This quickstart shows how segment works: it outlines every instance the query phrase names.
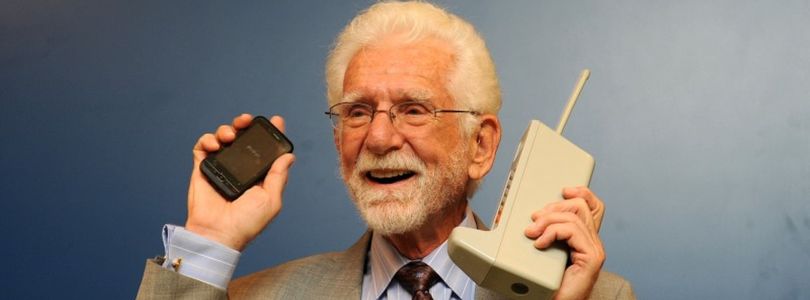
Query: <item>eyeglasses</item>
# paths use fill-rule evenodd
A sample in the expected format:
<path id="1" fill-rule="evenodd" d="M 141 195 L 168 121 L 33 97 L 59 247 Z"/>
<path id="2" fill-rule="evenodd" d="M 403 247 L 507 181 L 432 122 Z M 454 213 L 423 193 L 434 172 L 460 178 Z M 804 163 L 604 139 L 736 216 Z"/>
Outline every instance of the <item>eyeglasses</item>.
<path id="1" fill-rule="evenodd" d="M 413 127 L 419 127 L 425 125 L 436 118 L 438 113 L 466 113 L 476 116 L 481 113 L 470 110 L 442 109 L 436 109 L 430 102 L 422 101 L 407 101 L 393 105 L 387 110 L 379 110 L 366 103 L 358 102 L 344 102 L 338 103 L 330 107 L 328 112 L 325 112 L 329 117 L 335 129 L 356 129 L 364 127 L 369 124 L 375 115 L 379 112 L 386 112 L 395 126 L 407 125 Z"/>

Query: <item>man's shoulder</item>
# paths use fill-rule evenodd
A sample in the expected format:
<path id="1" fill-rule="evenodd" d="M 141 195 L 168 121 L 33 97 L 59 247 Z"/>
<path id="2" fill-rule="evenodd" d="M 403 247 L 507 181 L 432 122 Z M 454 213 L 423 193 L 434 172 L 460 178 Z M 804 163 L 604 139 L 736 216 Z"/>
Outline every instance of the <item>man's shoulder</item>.
<path id="1" fill-rule="evenodd" d="M 635 297 L 630 282 L 617 274 L 605 271 L 601 271 L 597 280 L 593 288 L 589 299 L 635 299 Z"/>
<path id="2" fill-rule="evenodd" d="M 334 271 L 336 258 L 342 254 L 338 252 L 331 252 L 311 256 L 294 260 L 241 277 L 234 280 L 229 284 L 229 294 L 234 294 L 243 296 L 258 295 L 263 295 L 268 292 L 282 290 L 291 285 L 298 285 L 295 283 L 312 281 L 313 278 L 320 278 Z"/>
<path id="3" fill-rule="evenodd" d="M 358 299 L 361 284 L 368 240 L 368 233 L 346 251 L 323 253 L 294 260 L 236 279 L 229 284 L 228 293 L 232 298 L 260 298 L 281 299 L 304 295 L 310 298 L 317 298 L 321 296 L 332 296 L 344 294 L 351 297 L 356 293 Z"/>

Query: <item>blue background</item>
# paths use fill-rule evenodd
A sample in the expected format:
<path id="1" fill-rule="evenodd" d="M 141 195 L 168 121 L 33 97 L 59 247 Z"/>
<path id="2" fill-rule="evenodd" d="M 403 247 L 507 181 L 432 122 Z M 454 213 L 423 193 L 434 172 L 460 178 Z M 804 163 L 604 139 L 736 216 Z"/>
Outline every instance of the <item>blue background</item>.
<path id="1" fill-rule="evenodd" d="M 298 158 L 291 175 L 282 213 L 245 252 L 236 275 L 242 275 L 297 257 L 348 247 L 364 229 L 338 176 L 330 126 L 321 112 L 326 109 L 322 67 L 333 37 L 367 1 L 37 1 L 4 0 L 0 2 L 0 167 L 2 171 L 0 231 L 4 240 L 0 253 L 4 260 L 0 289 L 6 298 L 132 298 L 136 292 L 146 258 L 163 253 L 159 230 L 164 223 L 183 224 L 192 146 L 199 136 L 242 112 L 285 115 Z M 641 298 L 672 299 L 694 298 L 787 299 L 810 298 L 810 68 L 810 1 L 616 1 L 489 1 L 439 2 L 476 25 L 488 42 L 502 82 L 504 136 L 496 165 L 472 204 L 485 220 L 491 220 L 517 140 L 531 118 L 554 125 L 581 68 L 594 71 L 566 130 L 567 137 L 591 153 L 598 161 L 592 187 L 608 205 L 602 236 L 609 256 L 605 268 L 629 278 Z"/>

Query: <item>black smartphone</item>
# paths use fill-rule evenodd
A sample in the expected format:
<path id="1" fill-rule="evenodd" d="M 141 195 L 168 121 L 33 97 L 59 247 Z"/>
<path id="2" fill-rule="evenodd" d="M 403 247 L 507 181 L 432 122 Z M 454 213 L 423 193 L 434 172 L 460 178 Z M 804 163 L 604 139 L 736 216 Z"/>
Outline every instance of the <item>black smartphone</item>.
<path id="1" fill-rule="evenodd" d="M 201 164 L 200 169 L 211 184 L 222 196 L 231 201 L 237 198 L 247 190 L 263 179 L 274 161 L 284 153 L 292 153 L 293 145 L 285 135 L 262 116 L 256 116 L 248 127 L 238 131 L 235 139 L 231 144 L 223 146 L 219 151 L 208 155 Z"/>

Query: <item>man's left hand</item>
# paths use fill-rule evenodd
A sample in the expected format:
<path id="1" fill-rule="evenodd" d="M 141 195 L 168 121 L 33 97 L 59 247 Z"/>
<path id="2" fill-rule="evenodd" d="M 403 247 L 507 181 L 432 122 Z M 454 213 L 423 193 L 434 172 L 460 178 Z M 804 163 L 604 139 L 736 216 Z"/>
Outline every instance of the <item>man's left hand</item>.
<path id="1" fill-rule="evenodd" d="M 530 238 L 535 240 L 534 244 L 537 249 L 546 249 L 558 240 L 564 240 L 570 248 L 570 256 L 571 264 L 565 271 L 560 288 L 554 299 L 587 299 L 598 277 L 605 258 L 604 248 L 598 235 L 604 213 L 604 203 L 586 187 L 578 187 L 576 188 L 565 188 L 562 193 L 565 200 L 549 204 L 542 209 L 532 214 L 533 223 L 526 228 L 525 235 Z"/>

